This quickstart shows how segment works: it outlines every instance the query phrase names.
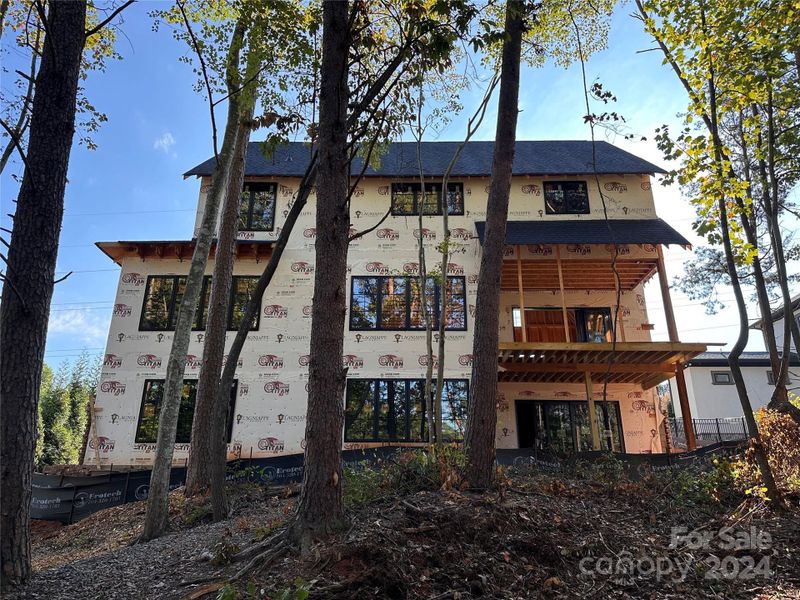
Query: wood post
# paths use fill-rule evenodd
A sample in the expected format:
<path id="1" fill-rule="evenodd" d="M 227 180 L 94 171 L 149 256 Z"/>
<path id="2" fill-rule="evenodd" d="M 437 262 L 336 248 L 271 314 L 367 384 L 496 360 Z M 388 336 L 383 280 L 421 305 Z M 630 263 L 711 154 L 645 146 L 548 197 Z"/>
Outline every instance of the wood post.
<path id="1" fill-rule="evenodd" d="M 566 303 L 564 283 L 560 250 L 560 245 L 556 244 L 555 246 L 557 266 L 560 293 L 562 309 L 562 316 L 565 334 L 565 338 L 567 343 L 571 342 L 569 325 L 568 320 L 568 313 Z"/>
<path id="2" fill-rule="evenodd" d="M 593 396 L 593 383 L 591 377 L 591 373 L 585 372 L 584 374 L 590 424 L 592 443 L 593 450 L 597 451 L 601 449 L 599 430 L 597 422 L 595 402 Z"/>
<path id="3" fill-rule="evenodd" d="M 626 342 L 624 326 L 621 317 L 620 305 L 621 299 L 620 282 L 617 277 L 617 276 L 612 273 L 615 289 L 615 311 L 613 323 L 615 330 L 613 333 L 615 341 Z M 618 247 L 614 244 L 614 252 L 615 256 L 611 259 L 614 260 L 618 257 Z"/>
<path id="4" fill-rule="evenodd" d="M 522 333 L 521 340 L 523 342 L 527 342 L 527 332 L 525 310 L 525 303 L 522 272 L 521 251 L 521 246 L 517 244 L 516 249 L 517 275 L 520 311 L 521 333 Z"/>
<path id="5" fill-rule="evenodd" d="M 657 270 L 670 342 L 679 342 L 678 332 L 666 274 L 662 246 L 657 244 Z M 696 440 L 692 422 L 691 410 L 688 399 L 688 395 L 682 363 L 678 363 L 675 378 L 687 444 L 687 448 L 690 452 L 696 448 Z"/>

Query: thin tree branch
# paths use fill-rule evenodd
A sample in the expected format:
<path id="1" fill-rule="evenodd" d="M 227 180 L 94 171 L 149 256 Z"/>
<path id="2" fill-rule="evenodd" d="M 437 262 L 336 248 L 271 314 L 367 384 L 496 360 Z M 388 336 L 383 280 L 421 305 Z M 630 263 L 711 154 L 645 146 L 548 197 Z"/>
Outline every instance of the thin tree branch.
<path id="1" fill-rule="evenodd" d="M 85 37 L 88 38 L 95 34 L 99 32 L 107 25 L 118 15 L 129 6 L 137 0 L 128 0 L 112 12 L 110 16 L 91 29 L 85 32 Z"/>
<path id="2" fill-rule="evenodd" d="M 0 124 L 8 133 L 11 137 L 13 143 L 16 147 L 22 159 L 26 169 L 28 169 L 31 174 L 31 183 L 36 190 L 36 187 L 34 181 L 36 175 L 30 167 L 27 157 L 21 145 L 21 143 L 17 135 L 1 117 L 0 120 Z"/>
<path id="3" fill-rule="evenodd" d="M 64 276 L 53 281 L 53 283 L 54 285 L 64 281 L 65 280 L 71 275 L 73 274 L 73 271 L 71 271 L 64 275 Z"/>
<path id="4" fill-rule="evenodd" d="M 208 97 L 212 130 L 213 149 L 216 163 L 219 164 L 218 139 L 218 134 L 215 115 L 213 95 L 205 61 L 196 38 L 192 29 L 182 1 L 178 0 L 175 2 L 181 13 L 185 25 L 189 34 L 194 49 L 199 61 Z"/>

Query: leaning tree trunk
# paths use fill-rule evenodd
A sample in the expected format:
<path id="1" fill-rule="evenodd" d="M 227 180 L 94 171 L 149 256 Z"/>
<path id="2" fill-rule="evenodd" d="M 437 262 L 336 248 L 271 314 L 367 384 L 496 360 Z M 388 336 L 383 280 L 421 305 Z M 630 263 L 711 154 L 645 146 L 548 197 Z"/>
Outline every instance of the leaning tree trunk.
<path id="1" fill-rule="evenodd" d="M 227 510 L 224 487 L 224 472 L 227 453 L 227 411 L 229 396 L 225 395 L 221 407 L 216 406 L 217 391 L 223 363 L 230 302 L 240 202 L 245 172 L 246 155 L 255 105 L 256 72 L 260 66 L 260 53 L 252 48 L 248 55 L 245 81 L 249 82 L 246 88 L 230 96 L 231 111 L 236 113 L 236 130 L 219 230 L 203 350 L 203 359 L 199 375 L 185 492 L 188 497 L 203 492 L 212 486 L 212 465 L 218 454 L 215 435 L 218 431 L 225 444 L 220 454 L 223 467 L 221 487 L 217 492 L 215 519 L 222 519 Z M 261 34 L 261 27 L 255 27 L 250 34 L 251 39 Z"/>
<path id="2" fill-rule="evenodd" d="M 346 281 L 349 222 L 349 165 L 347 148 L 348 60 L 349 35 L 347 2 L 326 2 L 323 6 L 323 29 L 320 95 L 316 221 L 317 232 L 315 276 L 310 347 L 309 387 L 303 484 L 292 535 L 303 549 L 307 549 L 313 539 L 327 536 L 343 519 L 341 453 L 344 416 L 343 402 L 346 373 L 342 361 L 346 299 Z"/>
<path id="3" fill-rule="evenodd" d="M 736 267 L 730 232 L 726 198 L 720 190 L 717 200 L 717 205 L 720 228 L 726 262 L 739 316 L 739 334 L 728 356 L 728 361 L 737 391 L 749 433 L 752 449 L 767 491 L 767 495 L 779 508 L 784 505 L 772 473 L 753 412 L 739 360 L 748 340 L 749 330 L 749 322 L 744 298 Z M 712 139 L 714 166 L 714 172 L 721 187 L 726 177 L 723 156 L 723 146 L 719 133 L 715 72 L 713 60 L 708 56 L 708 67 L 709 132 Z M 701 8 L 702 27 L 706 27 L 704 10 Z"/>
<path id="4" fill-rule="evenodd" d="M 166 531 L 168 523 L 168 498 L 170 474 L 175 442 L 186 358 L 193 320 L 200 296 L 208 258 L 216 227 L 221 199 L 227 185 L 229 166 L 237 128 L 238 114 L 235 110 L 235 102 L 229 102 L 228 113 L 222 148 L 219 154 L 210 190 L 207 196 L 203 216 L 196 240 L 192 259 L 176 321 L 174 337 L 169 357 L 160 414 L 157 442 L 147 502 L 147 511 L 141 540 L 146 541 L 160 536 Z M 238 90 L 239 72 L 239 57 L 246 27 L 240 21 L 235 27 L 227 60 L 227 81 L 229 89 Z"/>
<path id="5" fill-rule="evenodd" d="M 0 445 L 2 496 L 0 523 L 0 555 L 3 588 L 27 582 L 31 573 L 30 518 L 32 472 L 37 433 L 37 410 L 47 328 L 52 295 L 69 160 L 75 126 L 76 100 L 81 59 L 85 40 L 86 0 L 50 3 L 41 67 L 37 77 L 24 174 L 17 199 L 0 307 L 0 415 L 2 438 Z"/>
<path id="6" fill-rule="evenodd" d="M 516 136 L 522 34 L 524 29 L 522 0 L 509 0 L 506 7 L 505 40 L 503 45 L 498 110 L 491 183 L 487 205 L 486 228 L 477 289 L 475 326 L 473 341 L 473 364 L 471 378 L 471 388 L 466 436 L 467 463 L 466 476 L 471 486 L 478 488 L 490 487 L 494 479 L 497 381 L 497 368 L 500 283 Z"/>

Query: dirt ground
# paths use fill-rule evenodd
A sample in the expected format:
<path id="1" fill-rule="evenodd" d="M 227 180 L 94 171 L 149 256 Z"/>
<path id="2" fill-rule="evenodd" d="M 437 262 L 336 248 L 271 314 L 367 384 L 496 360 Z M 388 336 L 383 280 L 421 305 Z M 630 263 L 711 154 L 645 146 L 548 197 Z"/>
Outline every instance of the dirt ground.
<path id="1" fill-rule="evenodd" d="M 335 538 L 314 548 L 305 558 L 289 553 L 279 556 L 266 568 L 248 573 L 235 588 L 221 589 L 243 564 L 231 559 L 237 552 L 272 536 L 290 516 L 296 499 L 290 490 L 267 490 L 250 485 L 235 487 L 232 516 L 226 522 L 211 524 L 204 501 L 187 502 L 177 490 L 171 497 L 171 534 L 145 544 L 135 544 L 143 520 L 144 504 L 131 504 L 103 511 L 71 526 L 34 523 L 34 579 L 28 587 L 7 598 L 162 598 L 166 599 L 227 598 L 322 598 L 457 599 L 486 598 L 800 598 L 800 511 L 797 498 L 790 498 L 791 511 L 778 515 L 756 497 L 746 501 L 686 500 L 686 490 L 669 481 L 648 484 L 512 473 L 498 491 L 481 494 L 450 490 L 388 493 L 348 507 L 349 525 Z"/>

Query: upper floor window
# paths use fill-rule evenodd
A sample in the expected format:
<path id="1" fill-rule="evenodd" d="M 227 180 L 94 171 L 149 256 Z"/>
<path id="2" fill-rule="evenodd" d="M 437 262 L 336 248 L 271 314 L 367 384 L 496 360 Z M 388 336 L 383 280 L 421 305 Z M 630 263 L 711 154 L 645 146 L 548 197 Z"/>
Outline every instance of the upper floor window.
<path id="1" fill-rule="evenodd" d="M 348 379 L 345 406 L 345 442 L 395 441 L 400 442 L 422 442 L 428 440 L 424 380 L 412 379 Z M 445 379 L 442 394 L 442 436 L 445 441 L 460 440 L 463 436 L 467 413 L 468 391 L 468 381 L 461 379 Z M 436 382 L 432 381 L 432 394 L 435 394 Z"/>
<path id="2" fill-rule="evenodd" d="M 418 277 L 351 277 L 350 330 L 406 330 L 425 329 L 425 321 Z M 446 292 L 446 328 L 452 330 L 466 330 L 466 293 L 464 277 L 447 277 Z M 428 278 L 425 295 L 433 330 L 438 328 L 438 316 L 440 301 L 441 285 L 432 278 Z"/>
<path id="3" fill-rule="evenodd" d="M 161 379 L 151 379 L 145 381 L 142 403 L 135 438 L 135 443 L 155 443 L 157 440 L 160 412 L 163 400 L 165 380 Z M 186 443 L 190 442 L 197 387 L 197 380 L 184 380 L 182 385 L 177 429 L 174 443 Z M 232 429 L 233 415 L 238 381 L 234 380 L 231 390 L 228 414 L 227 441 L 230 442 Z"/>
<path id="4" fill-rule="evenodd" d="M 772 371 L 770 370 L 766 372 L 768 385 L 772 386 L 776 385 L 776 380 L 774 375 Z M 785 385 L 791 385 L 792 383 L 791 379 L 787 377 L 785 381 Z"/>
<path id="5" fill-rule="evenodd" d="M 277 191 L 277 185 L 273 183 L 245 183 L 240 202 L 238 227 L 240 231 L 272 231 L 274 227 L 274 222 Z"/>
<path id="6" fill-rule="evenodd" d="M 170 275 L 166 276 L 148 276 L 139 329 L 145 331 L 166 331 L 175 329 L 178 309 L 182 300 L 186 283 L 186 276 Z M 233 278 L 229 308 L 227 330 L 237 330 L 241 324 L 245 306 L 250 299 L 258 281 L 258 277 L 234 276 Z M 211 288 L 211 276 L 205 276 L 203 283 L 203 287 L 192 325 L 193 330 L 204 330 L 206 325 Z M 250 329 L 258 329 L 258 316 Z"/>
<path id="7" fill-rule="evenodd" d="M 426 183 L 423 195 L 421 183 L 393 183 L 392 188 L 392 214 L 401 216 L 406 215 L 419 215 L 421 209 L 424 215 L 441 215 L 443 210 L 442 185 L 435 183 Z M 463 187 L 462 183 L 449 183 L 446 202 L 449 215 L 464 215 Z"/>
<path id="8" fill-rule="evenodd" d="M 587 188 L 587 183 L 584 181 L 546 181 L 543 186 L 544 190 L 545 208 L 547 214 L 589 214 L 590 210 Z"/>

